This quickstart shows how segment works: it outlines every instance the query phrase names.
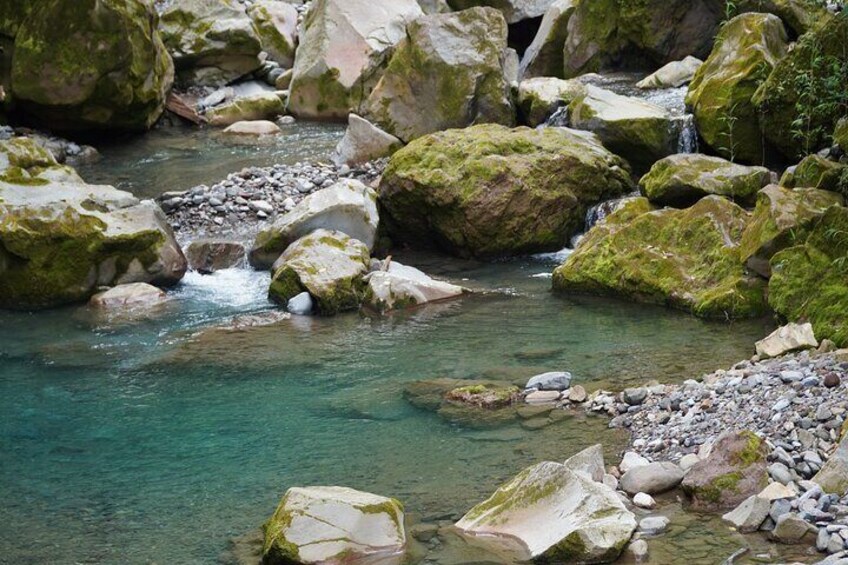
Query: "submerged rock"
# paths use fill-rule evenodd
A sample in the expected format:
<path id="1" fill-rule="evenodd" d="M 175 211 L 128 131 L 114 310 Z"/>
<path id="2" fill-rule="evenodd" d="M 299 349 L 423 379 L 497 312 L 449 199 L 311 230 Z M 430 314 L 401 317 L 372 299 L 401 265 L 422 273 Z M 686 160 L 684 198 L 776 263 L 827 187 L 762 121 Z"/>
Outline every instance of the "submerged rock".
<path id="1" fill-rule="evenodd" d="M 466 129 L 441 132 L 414 141 L 391 158 L 380 184 L 380 202 L 389 235 L 397 242 L 426 247 L 438 247 L 460 256 L 497 256 L 558 249 L 582 226 L 586 211 L 591 204 L 627 192 L 632 186 L 623 161 L 605 149 L 593 134 L 560 128 L 529 129 L 525 128 L 510 129 L 494 125 L 478 125 Z"/>
<path id="2" fill-rule="evenodd" d="M 403 506 L 395 499 L 342 487 L 313 486 L 301 488 L 297 487 L 288 490 L 274 514 L 264 525 L 263 563 L 271 565 L 300 564 L 322 564 L 352 562 L 365 564 L 378 562 L 387 565 L 400 562 L 406 545 Z"/>
<path id="3" fill-rule="evenodd" d="M 279 134 L 281 131 L 278 125 L 273 122 L 265 120 L 251 120 L 249 121 L 238 121 L 227 127 L 223 132 L 227 134 L 259 136 Z"/>
<path id="4" fill-rule="evenodd" d="M 482 383 L 458 387 L 449 391 L 444 397 L 447 402 L 488 409 L 500 408 L 514 404 L 518 399 L 520 395 L 520 391 L 518 387 L 512 385 L 508 386 L 499 385 L 494 383 Z"/>
<path id="5" fill-rule="evenodd" d="M 349 114 L 348 119 L 348 126 L 344 136 L 337 146 L 333 158 L 335 164 L 339 166 L 344 165 L 354 165 L 389 156 L 404 145 L 397 137 L 383 131 L 365 119 L 355 114 Z"/>
<path id="6" fill-rule="evenodd" d="M 756 353 L 762 359 L 777 357 L 793 351 L 805 349 L 813 349 L 818 347 L 819 343 L 814 334 L 812 326 L 810 323 L 800 324 L 790 323 L 777 329 L 768 336 L 756 343 Z"/>
<path id="7" fill-rule="evenodd" d="M 765 312 L 764 281 L 747 273 L 739 258 L 738 243 L 750 215 L 727 199 L 709 195 L 690 208 L 679 210 L 669 208 L 651 211 L 651 206 L 646 199 L 636 199 L 629 202 L 587 233 L 567 260 L 553 272 L 553 288 L 558 291 L 622 296 L 641 302 L 662 304 L 689 311 L 700 317 L 735 318 L 760 316 Z"/>
<path id="8" fill-rule="evenodd" d="M 271 227 L 259 232 L 250 253 L 250 261 L 253 266 L 259 268 L 268 268 L 293 242 L 319 228 L 341 232 L 363 243 L 370 252 L 375 242 L 379 221 L 376 203 L 377 196 L 375 191 L 358 181 L 350 179 L 341 179 L 331 186 L 308 196 L 290 211 L 278 219 Z"/>
<path id="9" fill-rule="evenodd" d="M 161 289 L 146 283 L 130 283 L 116 286 L 106 291 L 95 294 L 89 302 L 92 307 L 103 309 L 122 309 L 154 306 L 166 299 L 166 295 Z"/>
<path id="10" fill-rule="evenodd" d="M 743 205 L 752 205 L 759 190 L 771 181 L 771 172 L 763 167 L 749 167 L 732 163 L 721 158 L 698 154 L 677 154 L 665 158 L 655 163 L 648 173 L 642 177 L 639 184 L 642 192 L 649 200 L 661 206 L 688 207 L 707 195 L 718 195 L 727 197 Z"/>
<path id="11" fill-rule="evenodd" d="M 387 270 L 376 271 L 366 275 L 365 280 L 368 286 L 364 300 L 364 304 L 381 313 L 412 307 L 436 301 L 445 300 L 460 296 L 466 291 L 462 287 L 434 279 L 417 269 L 392 261 Z"/>
<path id="12" fill-rule="evenodd" d="M 641 81 L 637 83 L 637 87 L 641 89 L 650 89 L 677 88 L 686 85 L 692 81 L 697 71 L 703 63 L 699 58 L 688 56 L 680 61 L 674 61 L 665 65 Z"/>
<path id="13" fill-rule="evenodd" d="M 354 310 L 359 307 L 365 291 L 364 275 L 368 272 L 369 252 L 365 244 L 340 232 L 318 229 L 292 243 L 274 264 L 269 296 L 273 300 L 285 305 L 292 298 L 305 291 L 314 298 L 319 313 L 329 315 L 348 310 Z"/>
<path id="14" fill-rule="evenodd" d="M 635 517 L 626 508 L 612 489 L 562 464 L 551 462 L 543 462 L 528 468 L 500 488 L 487 500 L 471 509 L 455 526 L 464 534 L 475 537 L 477 543 L 496 543 L 519 539 L 533 559 L 553 559 L 559 562 L 605 562 L 615 560 L 625 547 L 636 527 Z"/>
<path id="15" fill-rule="evenodd" d="M 507 26 L 500 13 L 491 8 L 473 8 L 462 12 L 424 16 L 408 25 L 406 37 L 396 47 L 385 72 L 370 95 L 367 117 L 384 130 L 406 142 L 434 132 L 486 122 L 514 125 L 515 115 L 504 65 L 507 46 Z"/>

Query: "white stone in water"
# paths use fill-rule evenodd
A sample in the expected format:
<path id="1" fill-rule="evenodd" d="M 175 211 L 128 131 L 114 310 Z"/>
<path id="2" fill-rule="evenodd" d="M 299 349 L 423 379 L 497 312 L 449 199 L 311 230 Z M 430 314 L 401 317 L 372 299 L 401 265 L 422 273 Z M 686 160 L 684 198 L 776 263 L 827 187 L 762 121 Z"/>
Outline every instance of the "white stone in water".
<path id="1" fill-rule="evenodd" d="M 814 335 L 812 325 L 808 323 L 801 324 L 791 323 L 777 329 L 768 336 L 756 343 L 756 351 L 758 356 L 762 359 L 779 356 L 789 352 L 804 349 L 816 348 L 819 344 Z"/>
<path id="2" fill-rule="evenodd" d="M 546 404 L 553 403 L 559 400 L 560 394 L 558 391 L 536 391 L 529 394 L 525 397 L 525 402 L 528 404 Z"/>
<path id="3" fill-rule="evenodd" d="M 287 309 L 290 313 L 298 315 L 307 315 L 312 313 L 314 305 L 311 295 L 307 292 L 302 292 L 289 300 L 287 304 Z"/>
<path id="4" fill-rule="evenodd" d="M 633 498 L 633 504 L 641 508 L 649 509 L 653 509 L 656 505 L 656 501 L 649 495 L 645 493 L 641 492 L 636 494 Z"/>
<path id="5" fill-rule="evenodd" d="M 643 561 L 647 558 L 648 554 L 648 545 L 646 541 L 642 539 L 638 539 L 631 542 L 628 547 L 628 551 L 637 562 Z"/>
<path id="6" fill-rule="evenodd" d="M 639 531 L 647 535 L 657 535 L 663 533 L 667 528 L 670 522 L 668 518 L 664 516 L 649 516 L 641 520 L 639 524 Z"/>
<path id="7" fill-rule="evenodd" d="M 634 468 L 647 465 L 650 463 L 647 459 L 641 456 L 638 453 L 630 451 L 625 453 L 621 462 L 619 465 L 619 470 L 623 474 Z"/>

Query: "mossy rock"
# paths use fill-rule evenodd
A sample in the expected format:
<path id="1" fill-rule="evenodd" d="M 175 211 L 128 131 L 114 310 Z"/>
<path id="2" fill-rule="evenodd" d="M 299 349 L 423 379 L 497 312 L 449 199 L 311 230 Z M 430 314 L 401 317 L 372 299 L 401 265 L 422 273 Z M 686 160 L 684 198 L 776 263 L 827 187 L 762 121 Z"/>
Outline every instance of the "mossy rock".
<path id="1" fill-rule="evenodd" d="M 748 273 L 739 257 L 738 243 L 749 220 L 749 213 L 723 197 L 707 196 L 690 208 L 679 210 L 669 208 L 645 212 L 651 207 L 646 199 L 637 199 L 627 204 L 589 231 L 566 262 L 554 271 L 553 288 L 557 291 L 619 296 L 641 302 L 661 304 L 691 312 L 699 317 L 729 319 L 761 316 L 767 311 L 764 294 L 765 284 L 761 279 Z"/>
<path id="2" fill-rule="evenodd" d="M 768 13 L 778 16 L 792 33 L 793 37 L 797 37 L 820 26 L 833 15 L 820 3 L 807 0 L 736 0 L 735 5 L 735 15 L 750 12 Z"/>
<path id="3" fill-rule="evenodd" d="M 536 35 L 531 44 L 525 51 L 520 63 L 519 78 L 540 77 L 562 77 L 564 68 L 563 51 L 563 46 L 568 36 L 568 25 L 578 3 L 574 0 L 554 0 L 548 8 L 543 17 Z"/>
<path id="4" fill-rule="evenodd" d="M 518 90 L 518 105 L 519 115 L 523 124 L 533 127 L 543 124 L 554 112 L 560 108 L 568 105 L 585 92 L 586 86 L 581 82 L 575 79 L 571 80 L 564 80 L 547 77 L 540 77 L 526 79 L 520 82 Z"/>
<path id="5" fill-rule="evenodd" d="M 699 134 L 708 146 L 725 158 L 746 163 L 762 163 L 765 149 L 759 123 L 759 113 L 752 98 L 757 90 L 766 80 L 774 67 L 788 51 L 788 37 L 780 19 L 772 15 L 751 13 L 735 17 L 724 26 L 715 41 L 715 47 L 690 84 L 686 99 L 686 104 L 692 108 Z"/>
<path id="6" fill-rule="evenodd" d="M 145 130 L 152 126 L 164 110 L 165 100 L 173 82 L 174 67 L 157 31 L 157 16 L 150 3 L 142 0 L 42 0 L 37 11 L 33 12 L 17 30 L 12 67 L 12 93 L 18 106 L 54 129 L 75 130 L 102 129 Z"/>
<path id="7" fill-rule="evenodd" d="M 501 385 L 490 383 L 484 383 L 482 384 L 467 385 L 450 390 L 445 396 L 446 401 L 462 405 L 481 408 L 494 409 L 512 405 L 517 401 L 520 395 L 520 389 L 512 385 Z"/>
<path id="8" fill-rule="evenodd" d="M 837 194 L 812 188 L 805 188 L 792 190 L 774 185 L 770 185 L 759 192 L 757 203 L 752 219 L 743 233 L 739 249 L 741 259 L 752 270 L 767 278 L 771 276 L 770 259 L 780 250 L 803 243 L 812 227 L 830 206 L 843 204 L 843 198 Z"/>
<path id="9" fill-rule="evenodd" d="M 260 41 L 263 50 L 268 53 L 270 58 L 285 68 L 291 68 L 293 64 L 297 45 L 297 31 L 298 13 L 295 5 L 271 0 L 259 0 L 248 8 L 248 12 Z"/>
<path id="10" fill-rule="evenodd" d="M 240 121 L 263 120 L 274 120 L 277 116 L 285 114 L 285 104 L 278 94 L 274 92 L 263 92 L 238 98 L 231 102 L 211 109 L 206 114 L 206 118 L 212 126 L 228 126 Z"/>
<path id="11" fill-rule="evenodd" d="M 811 230 L 804 244 L 788 248 L 774 255 L 771 260 L 772 277 L 769 283 L 769 303 L 775 311 L 789 321 L 798 322 L 806 321 L 812 323 L 817 340 L 829 339 L 842 347 L 848 346 L 848 289 L 848 209 L 840 206 L 830 207 Z"/>
<path id="12" fill-rule="evenodd" d="M 393 155 L 383 175 L 379 190 L 382 219 L 393 241 L 421 247 L 439 247 L 457 256 L 493 257 L 560 249 L 583 224 L 585 213 L 591 204 L 629 192 L 633 187 L 624 161 L 606 150 L 593 134 L 560 128 L 511 128 L 494 125 L 478 125 L 466 129 L 441 132 L 418 139 Z"/>
<path id="13" fill-rule="evenodd" d="M 838 145 L 843 152 L 848 152 L 848 117 L 841 119 L 838 121 L 834 131 L 833 138 L 834 142 Z"/>
<path id="14" fill-rule="evenodd" d="M 798 187 L 822 189 L 848 195 L 848 165 L 834 161 L 815 155 L 808 155 L 794 169 L 785 173 L 780 182 L 781 186 L 791 188 Z"/>
<path id="15" fill-rule="evenodd" d="M 742 205 L 752 205 L 756 199 L 757 192 L 771 181 L 771 172 L 763 167 L 749 167 L 732 163 L 723 159 L 700 154 L 678 154 L 663 159 L 655 163 L 649 172 L 639 182 L 641 193 L 654 203 L 663 206 L 685 207 L 690 206 L 705 196 L 716 195 L 727 197 Z"/>
<path id="16" fill-rule="evenodd" d="M 11 0 L 0 3 L 0 36 L 5 36 L 8 38 L 14 39 L 19 28 L 27 17 L 32 13 L 42 0 Z"/>
<path id="17" fill-rule="evenodd" d="M 839 119 L 845 115 L 844 105 L 832 101 L 844 95 L 842 87 L 848 80 L 848 52 L 843 48 L 848 42 L 848 12 L 843 12 L 827 20 L 823 25 L 801 37 L 789 54 L 779 62 L 757 92 L 754 98 L 763 136 L 781 152 L 786 159 L 795 160 L 829 146 L 834 129 Z"/>

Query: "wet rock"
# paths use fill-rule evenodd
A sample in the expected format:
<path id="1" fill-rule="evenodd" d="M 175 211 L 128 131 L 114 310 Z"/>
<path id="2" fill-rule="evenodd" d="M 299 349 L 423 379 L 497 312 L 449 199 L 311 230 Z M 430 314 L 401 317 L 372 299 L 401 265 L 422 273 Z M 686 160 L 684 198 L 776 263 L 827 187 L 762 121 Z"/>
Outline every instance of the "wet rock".
<path id="1" fill-rule="evenodd" d="M 650 516 L 642 519 L 639 523 L 639 531 L 645 535 L 658 535 L 666 531 L 670 521 L 666 516 Z"/>
<path id="2" fill-rule="evenodd" d="M 160 289 L 146 283 L 130 283 L 116 286 L 106 291 L 95 294 L 88 302 L 92 307 L 111 310 L 146 307 L 150 307 L 160 303 L 166 299 L 166 294 Z"/>
<path id="3" fill-rule="evenodd" d="M 223 240 L 201 239 L 190 243 L 186 250 L 186 255 L 190 268 L 204 274 L 212 273 L 219 270 L 242 266 L 245 260 L 246 252 L 244 245 L 236 242 Z"/>
<path id="4" fill-rule="evenodd" d="M 683 479 L 683 473 L 679 466 L 669 462 L 656 462 L 632 468 L 625 472 L 621 478 L 620 483 L 621 489 L 631 495 L 641 492 L 651 495 L 662 493 L 677 487 Z"/>
<path id="5" fill-rule="evenodd" d="M 531 127 L 535 127 L 546 122 L 550 116 L 559 109 L 569 105 L 572 101 L 585 92 L 586 86 L 576 79 L 568 81 L 549 77 L 528 78 L 521 81 L 518 88 L 518 109 L 523 123 Z"/>
<path id="6" fill-rule="evenodd" d="M 236 135 L 250 135 L 254 136 L 275 135 L 281 132 L 280 128 L 273 122 L 262 120 L 253 120 L 249 121 L 238 121 L 224 129 L 224 133 Z"/>
<path id="7" fill-rule="evenodd" d="M 648 555 L 648 545 L 646 541 L 642 539 L 638 539 L 631 542 L 628 546 L 627 553 L 632 556 L 635 561 L 641 562 L 647 559 Z"/>
<path id="8" fill-rule="evenodd" d="M 546 404 L 553 403 L 559 400 L 561 394 L 557 391 L 536 391 L 529 394 L 525 397 L 525 402 L 529 404 Z"/>
<path id="9" fill-rule="evenodd" d="M 674 61 L 665 65 L 635 85 L 641 89 L 677 88 L 685 85 L 692 81 L 697 71 L 703 63 L 699 58 L 688 56 L 680 61 Z"/>
<path id="10" fill-rule="evenodd" d="M 584 387 L 580 385 L 575 385 L 568 390 L 567 395 L 567 399 L 572 402 L 578 403 L 582 403 L 586 401 L 588 397 L 587 393 Z"/>
<path id="11" fill-rule="evenodd" d="M 454 388 L 445 395 L 445 400 L 448 402 L 485 409 L 496 409 L 514 404 L 520 396 L 520 391 L 518 387 L 510 385 L 506 386 L 493 383 L 481 383 Z"/>
<path id="12" fill-rule="evenodd" d="M 382 313 L 422 305 L 427 303 L 459 297 L 467 291 L 463 288 L 447 282 L 436 280 L 417 269 L 392 261 L 389 265 L 387 270 L 381 270 L 369 273 L 365 278 L 368 285 L 363 303 L 375 311 Z"/>
<path id="13" fill-rule="evenodd" d="M 289 312 L 296 315 L 307 315 L 311 314 L 314 308 L 314 302 L 311 296 L 308 292 L 302 292 L 289 299 L 286 307 Z"/>
<path id="14" fill-rule="evenodd" d="M 279 115 L 285 113 L 285 103 L 277 93 L 266 91 L 239 97 L 228 103 L 210 109 L 205 114 L 209 123 L 214 126 L 228 126 L 245 121 L 257 121 L 266 122 L 274 119 Z M 267 129 L 268 125 L 262 125 L 263 129 Z"/>

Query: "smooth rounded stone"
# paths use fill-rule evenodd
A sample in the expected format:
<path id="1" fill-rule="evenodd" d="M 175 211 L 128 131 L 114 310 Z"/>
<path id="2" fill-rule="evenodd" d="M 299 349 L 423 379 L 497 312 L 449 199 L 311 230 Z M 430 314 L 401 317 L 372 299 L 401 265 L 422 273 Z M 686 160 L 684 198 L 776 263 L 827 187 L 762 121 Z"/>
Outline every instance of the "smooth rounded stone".
<path id="1" fill-rule="evenodd" d="M 597 444 L 585 449 L 572 456 L 564 462 L 564 465 L 573 471 L 578 473 L 582 473 L 595 482 L 603 482 L 605 472 L 604 469 L 603 448 L 601 444 Z"/>
<path id="2" fill-rule="evenodd" d="M 813 349 L 819 346 L 818 340 L 815 337 L 812 325 L 808 323 L 799 324 L 795 323 L 790 323 L 777 329 L 764 339 L 757 342 L 756 347 L 757 354 L 763 359 L 777 357 L 787 353 L 801 349 Z"/>
<path id="3" fill-rule="evenodd" d="M 778 482 L 773 482 L 763 489 L 757 496 L 768 501 L 770 503 L 776 500 L 794 498 L 798 494 L 796 490 Z"/>
<path id="4" fill-rule="evenodd" d="M 338 166 L 345 165 L 356 165 L 391 155 L 404 145 L 401 140 L 394 136 L 385 132 L 367 120 L 355 114 L 351 113 L 348 117 L 348 126 L 342 139 L 336 147 L 333 161 Z"/>
<path id="5" fill-rule="evenodd" d="M 641 508 L 649 509 L 653 509 L 656 505 L 656 501 L 648 493 L 640 492 L 633 496 L 633 504 Z"/>
<path id="6" fill-rule="evenodd" d="M 604 562 L 616 560 L 637 527 L 635 517 L 624 505 L 613 490 L 559 463 L 543 462 L 526 469 L 500 488 L 487 500 L 471 509 L 456 525 L 459 531 L 475 538 L 475 543 L 499 544 L 520 541 L 531 559 L 554 557 L 558 560 L 581 562 Z M 538 493 L 532 497 L 527 493 Z"/>
<path id="7" fill-rule="evenodd" d="M 688 471 L 693 466 L 700 461 L 700 459 L 697 454 L 691 453 L 683 456 L 678 463 L 681 468 L 684 472 Z"/>
<path id="8" fill-rule="evenodd" d="M 760 529 L 761 524 L 769 515 L 771 504 L 767 499 L 755 495 L 749 497 L 733 510 L 723 515 L 722 520 L 729 523 L 735 527 L 739 532 L 746 533 L 754 532 Z"/>
<path id="9" fill-rule="evenodd" d="M 637 467 L 648 465 L 651 462 L 637 453 L 632 451 L 629 451 L 624 453 L 622 460 L 618 467 L 620 472 L 623 474 Z"/>
<path id="10" fill-rule="evenodd" d="M 285 103 L 277 93 L 268 91 L 261 91 L 236 98 L 224 104 L 209 109 L 204 115 L 210 125 L 219 127 L 230 126 L 242 121 L 256 121 L 267 122 L 273 120 L 278 116 L 285 113 Z M 261 128 L 269 128 L 266 124 Z"/>
<path id="11" fill-rule="evenodd" d="M 549 372 L 537 375 L 530 378 L 524 388 L 534 388 L 538 390 L 553 391 L 561 391 L 569 389 L 573 376 L 568 372 Z"/>
<path id="12" fill-rule="evenodd" d="M 349 179 L 341 179 L 329 187 L 309 195 L 296 205 L 294 209 L 277 219 L 272 226 L 259 232 L 250 251 L 249 257 L 251 265 L 258 268 L 267 268 L 295 241 L 319 228 L 338 231 L 360 241 L 366 245 L 369 251 L 373 248 L 380 219 L 376 204 L 377 196 L 375 191 L 357 180 Z"/>
<path id="13" fill-rule="evenodd" d="M 668 518 L 664 516 L 650 516 L 642 519 L 639 523 L 639 531 L 646 535 L 657 535 L 665 532 L 670 522 Z"/>
<path id="14" fill-rule="evenodd" d="M 200 239 L 191 242 L 186 249 L 186 255 L 190 268 L 203 274 L 209 274 L 219 270 L 242 266 L 246 256 L 246 248 L 240 243 L 226 240 Z"/>
<path id="15" fill-rule="evenodd" d="M 824 378 L 823 385 L 827 388 L 834 388 L 840 385 L 841 380 L 839 374 L 832 372 L 827 374 Z"/>
<path id="16" fill-rule="evenodd" d="M 782 543 L 791 544 L 799 543 L 806 534 L 810 532 L 813 527 L 795 514 L 788 513 L 780 516 L 776 521 L 775 529 L 770 534 L 774 540 Z"/>
<path id="17" fill-rule="evenodd" d="M 642 492 L 652 495 L 668 491 L 678 486 L 683 479 L 683 471 L 676 464 L 668 462 L 655 462 L 633 468 L 624 473 L 620 481 L 621 489 L 631 495 Z"/>
<path id="18" fill-rule="evenodd" d="M 281 132 L 279 126 L 273 122 L 265 120 L 252 120 L 250 121 L 238 121 L 225 128 L 223 133 L 227 134 L 238 135 L 262 136 L 269 135 L 275 135 Z"/>
<path id="19" fill-rule="evenodd" d="M 312 313 L 314 306 L 312 298 L 308 292 L 303 292 L 289 299 L 286 307 L 289 312 L 296 315 L 308 315 Z"/>
<path id="20" fill-rule="evenodd" d="M 585 389 L 582 385 L 576 385 L 567 390 L 567 400 L 576 403 L 581 403 L 586 402 L 588 397 L 587 393 Z"/>
<path id="21" fill-rule="evenodd" d="M 648 390 L 642 386 L 638 388 L 628 388 L 623 391 L 623 398 L 626 404 L 633 406 L 641 405 L 644 402 L 648 395 Z"/>
<path id="22" fill-rule="evenodd" d="M 265 539 L 262 554 L 263 563 L 295 563 L 308 564 L 334 563 L 365 558 L 387 558 L 403 553 L 406 545 L 403 506 L 395 499 L 342 487 L 313 486 L 289 489 L 273 515 L 263 527 Z"/>
<path id="23" fill-rule="evenodd" d="M 693 56 L 689 56 L 679 61 L 673 61 L 665 65 L 636 84 L 637 88 L 646 89 L 677 88 L 685 85 L 692 81 L 697 71 L 703 63 L 703 61 Z"/>
<path id="24" fill-rule="evenodd" d="M 548 404 L 557 402 L 560 397 L 560 393 L 557 391 L 536 391 L 529 394 L 525 398 L 525 402 L 532 405 L 539 404 Z"/>
<path id="25" fill-rule="evenodd" d="M 167 299 L 165 292 L 158 288 L 146 283 L 130 283 L 119 285 L 108 290 L 94 295 L 89 302 L 92 307 L 111 310 L 129 308 L 150 307 L 158 304 Z"/>
<path id="26" fill-rule="evenodd" d="M 438 301 L 446 300 L 461 296 L 468 291 L 462 287 L 443 281 L 436 280 L 415 268 L 403 265 L 395 261 L 391 261 L 387 270 L 374 271 L 366 275 L 365 280 L 368 285 L 364 299 L 363 304 L 380 313 L 384 313 L 394 310 L 403 309 Z"/>

